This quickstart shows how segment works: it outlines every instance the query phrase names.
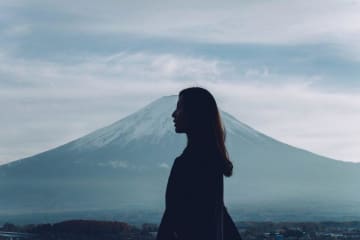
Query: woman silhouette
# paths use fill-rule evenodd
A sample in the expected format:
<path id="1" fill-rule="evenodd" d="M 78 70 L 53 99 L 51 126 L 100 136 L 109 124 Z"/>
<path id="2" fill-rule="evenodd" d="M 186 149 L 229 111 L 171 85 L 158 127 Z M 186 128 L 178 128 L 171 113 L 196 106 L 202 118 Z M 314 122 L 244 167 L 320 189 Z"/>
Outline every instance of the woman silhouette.
<path id="1" fill-rule="evenodd" d="M 233 165 L 229 159 L 225 145 L 225 133 L 215 99 L 207 90 L 199 87 L 192 87 L 180 91 L 176 109 L 172 114 L 174 120 L 176 133 L 185 133 L 187 136 L 187 145 L 182 154 L 176 158 L 172 167 L 168 181 L 166 191 L 165 202 L 166 207 L 158 231 L 157 240 L 237 240 L 241 239 L 236 227 L 223 203 L 223 175 L 231 177 Z"/>

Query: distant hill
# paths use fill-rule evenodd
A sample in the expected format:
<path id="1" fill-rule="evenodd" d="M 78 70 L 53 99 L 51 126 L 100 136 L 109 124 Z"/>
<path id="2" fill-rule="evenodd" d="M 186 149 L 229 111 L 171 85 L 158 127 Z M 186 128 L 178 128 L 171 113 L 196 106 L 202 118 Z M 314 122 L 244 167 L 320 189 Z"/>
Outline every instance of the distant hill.
<path id="1" fill-rule="evenodd" d="M 174 160 L 182 151 L 185 146 L 185 135 L 175 134 L 171 114 L 176 106 L 177 96 L 164 96 L 132 114 L 110 125 L 54 149 L 0 166 L 0 212 L 11 214 L 50 212 L 117 209 L 135 209 L 163 210 L 165 189 L 170 169 Z M 282 216 L 301 214 L 305 216 L 319 216 L 360 217 L 360 164 L 339 161 L 331 159 L 282 143 L 251 128 L 225 112 L 221 112 L 227 132 L 227 146 L 234 165 L 234 176 L 225 179 L 225 204 L 234 211 L 234 219 L 239 219 L 247 214 L 255 214 L 259 218 L 265 213 Z"/>

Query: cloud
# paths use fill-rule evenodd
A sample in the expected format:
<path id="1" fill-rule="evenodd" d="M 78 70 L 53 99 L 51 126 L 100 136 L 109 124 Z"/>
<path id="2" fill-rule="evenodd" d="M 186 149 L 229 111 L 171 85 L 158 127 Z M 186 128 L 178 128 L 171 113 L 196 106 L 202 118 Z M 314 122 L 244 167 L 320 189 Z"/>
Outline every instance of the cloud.
<path id="1" fill-rule="evenodd" d="M 360 1 L 354 0 L 289 1 L 284 0 L 266 1 L 206 1 L 202 0 L 188 1 L 104 1 L 100 2 L 92 1 L 63 1 L 50 4 L 45 1 L 34 1 L 24 4 L 23 8 L 15 8 L 22 16 L 23 22 L 30 22 L 37 28 L 51 28 L 55 26 L 61 31 L 68 32 L 78 32 L 98 34 L 111 33 L 111 34 L 128 33 L 153 37 L 163 37 L 193 41 L 219 43 L 250 43 L 273 44 L 330 43 L 358 49 L 360 40 Z M 40 18 L 47 19 L 46 24 Z"/>
<path id="2" fill-rule="evenodd" d="M 138 53 L 129 54 L 125 52 L 109 56 L 100 56 L 84 59 L 75 63 L 60 63 L 29 59 L 20 59 L 6 54 L 0 55 L 0 106 L 3 112 L 0 121 L 2 132 L 0 139 L 0 162 L 5 162 L 37 153 L 72 140 L 98 128 L 116 121 L 162 95 L 175 94 L 189 83 L 207 79 L 210 73 L 215 79 L 219 72 L 218 61 L 187 57 L 180 57 L 168 54 L 156 55 L 152 54 Z"/>
<path id="3" fill-rule="evenodd" d="M 26 35 L 30 33 L 31 31 L 31 27 L 29 25 L 23 24 L 25 25 L 17 25 L 11 26 L 2 31 L 2 35 L 8 37 L 16 37 Z"/>
<path id="4" fill-rule="evenodd" d="M 111 161 L 103 163 L 104 162 L 99 162 L 98 165 L 104 167 L 121 168 L 128 168 L 128 162 L 119 160 L 117 161 Z"/>
<path id="5" fill-rule="evenodd" d="M 0 144 L 0 162 L 6 162 L 41 152 L 72 140 L 122 118 L 161 96 L 178 93 L 181 88 L 196 85 L 207 87 L 215 94 L 222 108 L 244 122 L 269 135 L 287 143 L 338 159 L 350 161 L 360 161 L 359 142 L 360 99 L 358 93 L 331 90 L 327 91 L 315 84 L 321 76 L 295 75 L 274 72 L 265 66 L 253 67 L 239 71 L 234 63 L 214 58 L 143 52 L 121 52 L 117 54 L 70 59 L 69 63 L 19 58 L 3 53 L 0 58 L 0 107 L 2 111 L 0 122 L 1 129 Z"/>
<path id="6" fill-rule="evenodd" d="M 142 34 L 156 35 L 221 42 L 267 42 L 277 43 L 300 42 L 305 40 L 320 39 L 325 40 L 330 36 L 340 39 L 358 33 L 360 26 L 359 16 L 360 2 L 356 0 L 346 0 L 294 1 L 279 0 L 271 1 L 206 1 L 202 0 L 186 1 L 170 1 L 160 0 L 155 2 L 141 1 L 115 1 L 117 0 L 99 2 L 95 1 L 78 1 L 74 2 L 67 0 L 50 4 L 46 0 L 28 2 L 19 0 L 15 7 L 9 7 L 12 1 L 4 1 L 4 6 L 8 6 L 5 10 L 21 14 L 20 20 L 30 22 L 39 26 L 46 26 L 46 22 L 39 25 L 42 18 L 47 20 L 49 25 L 56 23 L 62 29 L 99 32 L 131 32 Z"/>
<path id="7" fill-rule="evenodd" d="M 48 2 L 44 0 L 25 1 L 21 0 L 5 0 L 0 2 L 0 106 L 1 110 L 0 163 L 6 162 L 41 152 L 67 142 L 115 121 L 123 117 L 162 95 L 176 94 L 181 88 L 196 85 L 207 87 L 215 93 L 223 108 L 251 126 L 287 143 L 338 159 L 360 162 L 359 137 L 359 76 L 358 63 L 360 59 L 360 2 L 356 0 L 287 1 L 283 0 L 265 1 L 208 1 L 203 0 L 185 1 L 160 1 L 107 0 L 102 2 L 85 0 Z"/>
<path id="8" fill-rule="evenodd" d="M 160 169 L 161 168 L 165 168 L 168 169 L 171 167 L 166 163 L 163 163 L 159 164 Z"/>

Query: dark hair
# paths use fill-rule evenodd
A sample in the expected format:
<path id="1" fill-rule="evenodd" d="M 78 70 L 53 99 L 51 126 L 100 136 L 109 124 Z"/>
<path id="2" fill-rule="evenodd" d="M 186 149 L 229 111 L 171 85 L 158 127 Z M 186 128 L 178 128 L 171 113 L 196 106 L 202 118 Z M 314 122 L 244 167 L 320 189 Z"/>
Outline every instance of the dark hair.
<path id="1" fill-rule="evenodd" d="M 222 123 L 221 118 L 215 99 L 211 93 L 207 90 L 203 88 L 199 87 L 190 87 L 180 91 L 179 97 L 181 97 L 184 104 L 184 110 L 190 129 L 196 131 L 196 133 L 201 135 L 203 139 L 210 142 L 210 143 L 215 145 L 215 148 L 223 160 L 223 174 L 228 177 L 232 176 L 233 169 L 233 165 L 229 158 L 229 155 L 226 148 L 225 144 L 226 134 L 225 129 Z"/>

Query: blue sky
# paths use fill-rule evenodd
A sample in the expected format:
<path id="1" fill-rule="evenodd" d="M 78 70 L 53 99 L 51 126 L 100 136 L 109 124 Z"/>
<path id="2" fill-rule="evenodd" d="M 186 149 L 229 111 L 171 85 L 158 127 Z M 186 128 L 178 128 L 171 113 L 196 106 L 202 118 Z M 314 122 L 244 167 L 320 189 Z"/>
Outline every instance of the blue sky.
<path id="1" fill-rule="evenodd" d="M 194 85 L 204 86 L 213 92 L 222 108 L 256 129 L 289 144 L 340 160 L 360 162 L 360 125 L 360 14 L 360 1 L 335 0 L 301 1 L 144 1 L 37 1 L 5 0 L 0 2 L 0 105 L 2 112 L 0 119 L 0 163 L 8 162 L 52 148 L 116 121 L 162 95 L 176 94 L 182 88 Z"/>

